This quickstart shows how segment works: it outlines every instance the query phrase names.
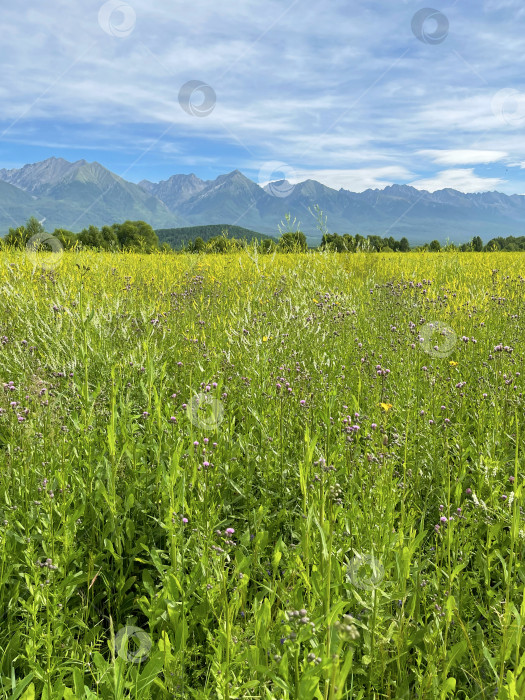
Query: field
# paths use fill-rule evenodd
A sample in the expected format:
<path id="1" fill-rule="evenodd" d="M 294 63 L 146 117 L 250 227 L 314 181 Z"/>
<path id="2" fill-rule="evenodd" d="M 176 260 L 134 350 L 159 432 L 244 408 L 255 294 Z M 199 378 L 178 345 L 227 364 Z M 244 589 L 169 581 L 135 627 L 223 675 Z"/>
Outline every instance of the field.
<path id="1" fill-rule="evenodd" d="M 525 258 L 519 253 L 294 254 L 176 255 L 65 253 L 58 259 L 4 251 L 0 258 L 0 695 L 4 698 L 366 699 L 525 698 L 525 529 L 523 509 L 524 433 Z"/>

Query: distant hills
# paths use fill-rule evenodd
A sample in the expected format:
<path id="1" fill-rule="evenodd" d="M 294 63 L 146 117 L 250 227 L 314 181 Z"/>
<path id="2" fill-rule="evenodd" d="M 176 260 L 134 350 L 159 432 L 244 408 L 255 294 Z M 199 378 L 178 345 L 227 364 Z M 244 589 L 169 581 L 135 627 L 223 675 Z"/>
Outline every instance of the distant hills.
<path id="1" fill-rule="evenodd" d="M 153 225 L 164 226 L 174 225 L 174 215 L 163 202 L 140 187 L 123 179 L 97 163 L 88 163 L 84 160 L 72 163 L 60 158 L 53 158 L 15 170 L 0 170 L 0 232 L 6 233 L 9 228 L 21 225 L 31 216 L 43 221 L 47 231 L 62 228 L 77 232 L 90 225 L 101 226 L 128 220 L 143 220 Z"/>
<path id="2" fill-rule="evenodd" d="M 160 243 L 168 243 L 173 249 L 181 249 L 189 243 L 199 237 L 205 242 L 217 236 L 221 236 L 226 229 L 229 237 L 250 242 L 254 240 L 261 241 L 265 239 L 272 240 L 277 243 L 278 238 L 259 233 L 242 227 L 224 224 L 222 225 L 216 225 L 161 229 L 156 231 Z"/>
<path id="3" fill-rule="evenodd" d="M 522 236 L 525 232 L 525 196 L 492 192 L 465 194 L 449 188 L 431 193 L 405 185 L 392 185 L 381 190 L 369 189 L 359 193 L 329 188 L 314 180 L 307 180 L 294 186 L 284 181 L 261 187 L 237 170 L 210 180 L 202 180 L 193 174 L 177 174 L 158 184 L 145 180 L 137 184 L 129 182 L 100 165 L 82 160 L 72 163 L 59 157 L 11 170 L 0 170 L 0 233 L 5 234 L 10 227 L 22 225 L 31 215 L 43 221 L 47 231 L 62 228 L 77 232 L 90 225 L 100 226 L 132 220 L 144 220 L 156 229 L 185 229 L 196 226 L 237 226 L 262 234 L 279 237 L 278 226 L 287 213 L 296 218 L 311 244 L 319 243 L 321 237 L 310 209 L 318 204 L 327 218 L 329 232 L 383 236 L 406 237 L 413 246 L 436 239 L 443 243 L 448 238 L 457 243 L 463 243 L 478 235 L 485 241 L 498 236 Z"/>

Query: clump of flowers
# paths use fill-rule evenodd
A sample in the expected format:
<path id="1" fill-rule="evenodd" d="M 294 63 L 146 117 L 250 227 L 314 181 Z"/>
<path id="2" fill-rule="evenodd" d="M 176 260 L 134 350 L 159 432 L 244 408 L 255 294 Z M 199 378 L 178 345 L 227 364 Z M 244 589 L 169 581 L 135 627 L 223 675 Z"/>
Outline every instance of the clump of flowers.
<path id="1" fill-rule="evenodd" d="M 349 614 L 345 614 L 341 621 L 337 621 L 334 626 L 338 631 L 340 638 L 345 641 L 355 641 L 360 637 L 360 633 L 354 623 L 355 619 Z"/>

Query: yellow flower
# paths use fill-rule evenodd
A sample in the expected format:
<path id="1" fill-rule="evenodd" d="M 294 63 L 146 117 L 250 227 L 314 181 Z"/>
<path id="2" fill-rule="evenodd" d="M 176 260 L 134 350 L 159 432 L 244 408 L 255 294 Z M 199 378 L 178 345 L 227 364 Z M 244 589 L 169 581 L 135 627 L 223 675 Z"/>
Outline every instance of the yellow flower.
<path id="1" fill-rule="evenodd" d="M 380 403 L 380 405 L 386 413 L 389 409 L 392 408 L 392 404 L 386 403 Z"/>
<path id="2" fill-rule="evenodd" d="M 265 336 L 262 338 L 263 342 L 265 342 L 269 339 L 267 338 L 269 337 Z"/>
<path id="3" fill-rule="evenodd" d="M 452 366 L 457 366 L 458 363 L 455 361 L 451 361 L 448 363 Z"/>
<path id="4" fill-rule="evenodd" d="M 318 300 L 314 298 L 313 297 L 313 301 L 316 303 L 318 303 Z"/>

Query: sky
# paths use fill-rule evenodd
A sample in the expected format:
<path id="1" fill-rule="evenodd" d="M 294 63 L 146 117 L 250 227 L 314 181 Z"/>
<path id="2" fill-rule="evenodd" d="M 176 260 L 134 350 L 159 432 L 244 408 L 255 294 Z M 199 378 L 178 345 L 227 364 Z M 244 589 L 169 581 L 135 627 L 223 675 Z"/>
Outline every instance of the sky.
<path id="1" fill-rule="evenodd" d="M 225 4 L 212 0 L 121 0 L 72 2 L 68 0 L 24 0 L 23 9 L 12 4 L 1 8 L 0 167 L 15 168 L 53 156 L 67 159 L 96 161 L 133 183 L 145 179 L 157 182 L 179 173 L 194 173 L 205 181 L 238 169 L 260 185 L 283 177 L 294 183 L 313 178 L 328 186 L 359 192 L 398 183 L 432 191 L 449 187 L 465 192 L 495 191 L 525 195 L 525 7 L 522 0 L 452 0 L 427 8 L 421 1 L 329 0 L 230 0 Z"/>

